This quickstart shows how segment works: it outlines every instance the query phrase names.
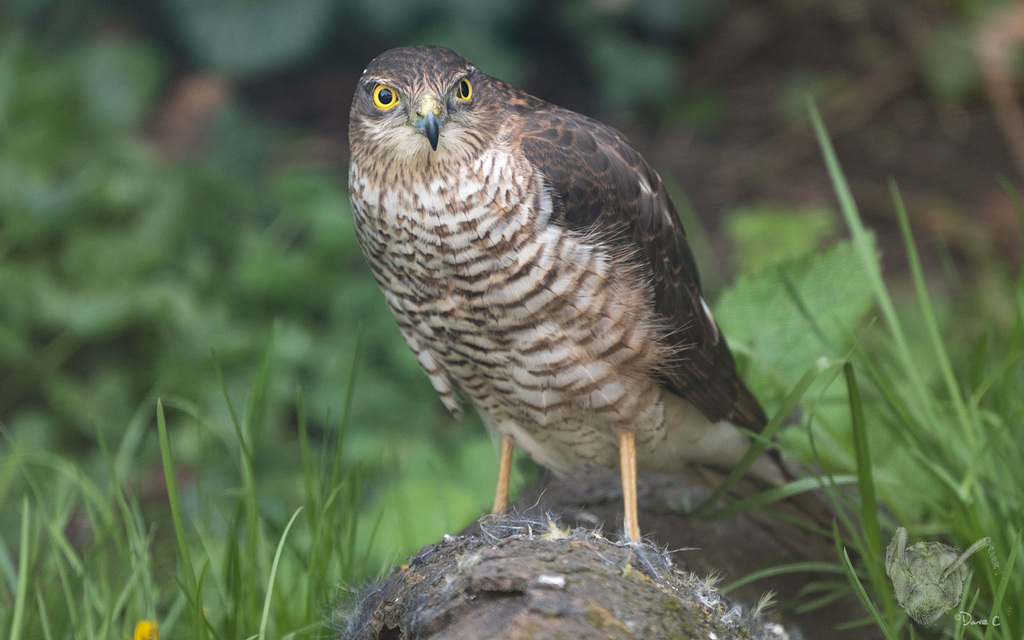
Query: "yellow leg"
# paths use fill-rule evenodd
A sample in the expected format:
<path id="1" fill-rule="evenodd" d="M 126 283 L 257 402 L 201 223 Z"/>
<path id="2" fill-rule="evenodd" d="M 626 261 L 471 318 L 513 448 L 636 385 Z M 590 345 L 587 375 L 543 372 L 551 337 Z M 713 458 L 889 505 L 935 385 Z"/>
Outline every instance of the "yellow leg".
<path id="1" fill-rule="evenodd" d="M 623 429 L 618 432 L 618 439 L 620 458 L 621 481 L 624 499 L 624 522 L 627 538 L 633 542 L 639 541 L 640 537 L 638 518 L 636 476 L 637 478 L 635 437 L 633 432 Z"/>
<path id="2" fill-rule="evenodd" d="M 509 485 L 513 454 L 514 442 L 510 435 L 503 435 L 499 467 L 499 473 L 492 514 L 501 514 L 506 510 L 508 499 Z"/>

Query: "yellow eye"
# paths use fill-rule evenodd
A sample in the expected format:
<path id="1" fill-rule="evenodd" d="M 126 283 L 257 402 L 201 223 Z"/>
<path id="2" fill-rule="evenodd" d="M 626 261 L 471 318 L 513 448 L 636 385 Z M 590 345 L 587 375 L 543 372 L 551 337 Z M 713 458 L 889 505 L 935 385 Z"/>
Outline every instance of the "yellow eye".
<path id="1" fill-rule="evenodd" d="M 387 86 L 378 84 L 374 87 L 373 94 L 373 100 L 374 104 L 378 109 L 386 111 L 391 109 L 400 103 L 397 91 Z"/>
<path id="2" fill-rule="evenodd" d="M 470 83 L 467 79 L 462 79 L 457 87 L 455 94 L 458 99 L 464 101 L 469 101 L 472 96 L 472 87 Z"/>

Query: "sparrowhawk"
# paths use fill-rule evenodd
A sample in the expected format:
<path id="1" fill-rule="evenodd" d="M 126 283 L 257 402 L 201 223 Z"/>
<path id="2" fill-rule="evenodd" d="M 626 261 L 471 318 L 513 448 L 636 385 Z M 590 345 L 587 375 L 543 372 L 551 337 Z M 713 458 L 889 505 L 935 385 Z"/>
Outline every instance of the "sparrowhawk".
<path id="1" fill-rule="evenodd" d="M 690 463 L 731 469 L 751 445 L 736 426 L 759 432 L 767 422 L 761 406 L 739 377 L 734 359 L 702 295 L 697 268 L 675 209 L 658 174 L 618 131 L 593 119 L 540 100 L 478 70 L 455 51 L 440 47 L 420 46 L 388 50 L 370 62 L 359 81 L 351 107 L 349 186 L 359 244 L 406 340 L 447 408 L 458 415 L 460 394 L 476 408 L 489 430 L 503 442 L 494 511 L 505 509 L 513 446 L 559 475 L 590 468 L 621 468 L 627 537 L 637 540 L 636 468 L 677 473 Z"/>

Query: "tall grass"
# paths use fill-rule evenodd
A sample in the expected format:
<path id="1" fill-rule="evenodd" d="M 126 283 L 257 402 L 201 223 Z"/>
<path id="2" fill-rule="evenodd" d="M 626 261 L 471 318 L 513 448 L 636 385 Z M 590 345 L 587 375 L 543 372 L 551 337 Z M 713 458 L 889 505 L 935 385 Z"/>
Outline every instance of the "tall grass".
<path id="1" fill-rule="evenodd" d="M 849 579 L 886 637 L 1020 638 L 1024 630 L 1020 608 L 1024 600 L 1024 571 L 1020 571 L 1021 534 L 1024 527 L 1024 279 L 994 267 L 987 272 L 986 291 L 962 295 L 970 306 L 951 315 L 960 322 L 940 324 L 940 311 L 931 298 L 907 215 L 897 187 L 892 186 L 894 210 L 902 232 L 914 290 L 912 300 L 896 300 L 884 282 L 867 233 L 820 118 L 812 110 L 812 118 L 843 216 L 862 261 L 861 277 L 869 279 L 884 331 L 874 331 L 846 368 L 861 500 L 861 538 L 856 544 L 866 570 L 863 578 L 847 563 Z M 938 541 L 963 550 L 985 537 L 991 540 L 991 559 L 980 553 L 970 561 L 971 570 L 960 605 L 927 629 L 910 622 L 894 597 L 892 584 L 882 572 L 886 559 L 884 545 L 898 525 L 908 528 L 912 543 Z M 882 460 L 870 460 L 870 439 L 882 440 L 896 451 Z M 987 620 L 987 625 L 966 625 L 960 611 L 967 611 L 974 621 Z M 1009 308 L 1002 318 L 995 311 Z"/>
<path id="2" fill-rule="evenodd" d="M 223 439 L 223 430 L 196 419 L 198 434 L 168 430 L 167 405 L 158 399 L 155 404 L 156 434 L 147 420 L 132 424 L 117 451 L 104 451 L 107 468 L 97 481 L 76 463 L 44 451 L 20 448 L 4 452 L 0 486 L 5 518 L 21 520 L 16 545 L 0 536 L 0 636 L 16 639 L 130 638 L 137 621 L 154 620 L 164 638 L 208 639 L 322 637 L 331 623 L 329 612 L 346 595 L 338 590 L 364 582 L 370 570 L 367 550 L 356 547 L 357 527 L 373 524 L 360 514 L 359 470 L 342 459 L 346 418 L 340 419 L 335 440 L 317 448 L 308 437 L 303 396 L 297 398 L 301 472 L 293 474 L 302 500 L 283 513 L 273 507 L 272 492 L 259 486 L 266 477 L 257 461 L 275 453 L 261 443 L 261 402 L 271 368 L 269 347 L 240 417 L 232 410 L 234 439 Z M 218 455 L 235 457 L 233 487 L 216 493 L 200 491 L 207 468 L 184 469 L 174 449 L 195 444 L 222 448 Z M 139 470 L 131 462 L 138 460 L 140 443 L 154 436 L 158 441 L 170 521 L 140 502 Z M 8 497 L 21 490 L 21 500 Z"/>

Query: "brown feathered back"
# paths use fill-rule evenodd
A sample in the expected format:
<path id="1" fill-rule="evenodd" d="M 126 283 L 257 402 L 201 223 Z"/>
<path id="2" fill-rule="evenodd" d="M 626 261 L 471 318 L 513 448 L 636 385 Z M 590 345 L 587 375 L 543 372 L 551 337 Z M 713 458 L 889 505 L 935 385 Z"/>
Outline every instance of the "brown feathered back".
<path id="1" fill-rule="evenodd" d="M 662 372 L 664 386 L 697 406 L 711 421 L 726 420 L 758 432 L 767 422 L 763 409 L 738 375 L 732 355 L 704 301 L 697 267 L 675 208 L 659 175 L 618 131 L 598 121 L 530 96 L 494 79 L 506 93 L 511 106 L 531 115 L 516 119 L 517 141 L 530 161 L 542 171 L 559 202 L 563 223 L 570 229 L 602 237 L 606 241 L 621 248 L 650 277 L 657 312 L 667 320 L 671 332 L 665 337 L 679 353 Z"/>

